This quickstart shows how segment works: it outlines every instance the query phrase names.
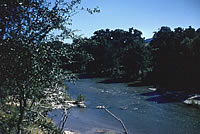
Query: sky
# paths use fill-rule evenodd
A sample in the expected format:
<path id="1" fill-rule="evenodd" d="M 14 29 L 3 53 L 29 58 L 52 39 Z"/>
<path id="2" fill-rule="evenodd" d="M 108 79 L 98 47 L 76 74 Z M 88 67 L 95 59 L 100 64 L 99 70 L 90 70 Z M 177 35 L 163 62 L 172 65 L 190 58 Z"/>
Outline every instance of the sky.
<path id="1" fill-rule="evenodd" d="M 143 37 L 147 38 L 151 38 L 153 36 L 153 32 L 158 31 L 161 26 L 169 26 L 172 30 L 177 27 L 187 28 L 187 27 L 191 26 L 196 29 L 200 27 L 200 0 L 82 0 L 81 6 L 92 8 L 98 6 L 101 12 L 92 15 L 86 12 L 82 11 L 72 17 L 73 23 L 70 28 L 80 30 L 75 33 L 84 37 L 88 37 L 92 36 L 94 32 L 98 30 L 107 28 L 112 30 L 116 29 L 120 29 L 127 30 L 132 27 L 139 30 L 143 33 Z"/>

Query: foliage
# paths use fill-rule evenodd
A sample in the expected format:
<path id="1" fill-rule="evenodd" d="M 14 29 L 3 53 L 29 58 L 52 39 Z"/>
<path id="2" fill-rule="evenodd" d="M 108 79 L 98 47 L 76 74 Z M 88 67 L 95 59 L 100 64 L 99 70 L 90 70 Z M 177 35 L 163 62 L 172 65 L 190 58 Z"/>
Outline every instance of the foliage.
<path id="1" fill-rule="evenodd" d="M 0 16 L 1 20 L 0 31 L 0 39 L 10 38 L 12 39 L 16 37 L 17 37 L 24 41 L 24 40 L 33 43 L 39 43 L 42 41 L 50 40 L 54 40 L 66 38 L 73 36 L 73 34 L 72 30 L 68 29 L 66 25 L 71 25 L 72 23 L 71 17 L 77 13 L 80 9 L 85 10 L 86 10 L 90 13 L 100 12 L 98 8 L 94 8 L 93 10 L 88 8 L 84 9 L 85 8 L 78 6 L 81 4 L 81 0 L 70 0 L 66 2 L 65 0 L 55 0 L 55 2 L 49 2 L 45 0 L 2 0 L 0 3 L 0 12 L 2 13 Z M 51 30 L 60 30 L 61 34 L 57 36 L 53 34 L 50 34 Z"/>
<path id="2" fill-rule="evenodd" d="M 139 76 L 139 71 L 143 72 L 148 66 L 148 52 L 149 52 L 147 48 L 144 44 L 144 39 L 141 37 L 142 33 L 136 29 L 130 28 L 129 31 L 125 31 L 120 29 L 112 30 L 107 29 L 105 30 L 101 30 L 95 31 L 93 36 L 89 39 L 82 39 L 74 40 L 74 43 L 79 42 L 81 48 L 92 56 L 94 60 L 88 61 L 90 62 L 85 63 L 85 67 L 86 65 L 85 71 L 89 73 L 94 73 L 99 76 L 105 75 L 118 76 L 122 76 L 130 78 L 136 79 L 141 76 Z"/>
<path id="3" fill-rule="evenodd" d="M 77 100 L 75 101 L 79 102 L 83 102 L 85 100 L 85 96 L 81 94 L 80 93 L 77 97 Z"/>
<path id="4" fill-rule="evenodd" d="M 72 70 L 75 73 L 79 73 L 85 70 L 86 69 L 86 65 L 91 61 L 93 60 L 93 59 L 92 55 L 87 52 L 82 46 L 83 44 L 87 44 L 85 43 L 89 41 L 88 40 L 83 38 L 84 39 L 80 38 L 77 38 L 76 40 L 75 38 L 72 44 L 68 46 L 68 49 L 71 53 L 71 62 L 67 62 L 69 63 L 65 65 L 65 68 L 68 69 Z M 63 63 L 67 60 L 65 59 Z"/>
<path id="5" fill-rule="evenodd" d="M 148 83 L 152 83 L 157 86 L 162 87 L 173 89 L 180 89 L 182 90 L 196 88 L 196 90 L 199 86 L 198 82 L 198 78 L 200 74 L 199 67 L 200 69 L 200 48 L 199 44 L 200 40 L 200 29 L 195 30 L 195 29 L 191 27 L 184 29 L 179 27 L 174 29 L 174 32 L 168 27 L 162 27 L 159 31 L 154 34 L 153 38 L 150 43 L 145 43 L 144 39 L 141 37 L 142 33 L 138 30 L 131 28 L 127 31 L 121 30 L 122 29 L 110 30 L 108 29 L 95 31 L 93 36 L 88 39 L 80 39 L 74 40 L 74 44 L 78 43 L 81 51 L 85 51 L 90 54 L 94 60 L 83 62 L 84 58 L 76 61 L 79 61 L 79 67 L 84 64 L 86 70 L 81 70 L 89 73 L 93 73 L 98 76 L 102 76 L 122 77 L 135 80 L 141 79 Z"/>
<path id="6" fill-rule="evenodd" d="M 1 64 L 0 68 L 1 72 L 1 80 L 1 86 L 0 90 L 2 95 L 1 98 L 2 102 L 13 101 L 19 105 L 17 110 L 20 114 L 20 116 L 16 118 L 18 121 L 17 125 L 20 124 L 20 128 L 23 128 L 29 124 L 37 122 L 38 118 L 44 116 L 45 118 L 40 120 L 46 120 L 47 112 L 54 108 L 53 103 L 58 103 L 62 104 L 65 99 L 68 97 L 63 94 L 66 92 L 64 88 L 60 88 L 63 84 L 63 80 L 72 80 L 74 76 L 70 72 L 64 71 L 61 67 L 61 62 L 57 56 L 63 56 L 65 53 L 66 57 L 65 49 L 61 49 L 58 51 L 56 51 L 47 44 L 40 44 L 36 45 L 32 44 L 22 44 L 22 42 L 15 40 L 8 40 L 1 44 L 1 56 L 0 60 L 2 64 Z M 10 110 L 6 108 L 1 108 L 6 111 Z"/>
<path id="7" fill-rule="evenodd" d="M 65 101 L 69 99 L 68 95 L 66 95 L 66 89 L 64 86 L 64 80 L 68 80 L 73 81 L 75 78 L 71 71 L 65 70 L 63 67 L 63 58 L 68 60 L 66 62 L 71 62 L 73 52 L 71 51 L 61 43 L 55 41 L 74 36 L 72 30 L 68 29 L 67 26 L 72 24 L 71 16 L 77 13 L 79 9 L 86 10 L 80 7 L 81 0 L 71 0 L 69 1 L 57 0 L 53 3 L 43 0 L 2 0 L 0 3 L 0 50 L 0 107 L 2 115 L 0 115 L 0 133 L 27 133 L 27 128 L 36 125 L 42 130 L 46 131 L 49 133 L 58 133 L 58 130 L 55 125 L 47 119 L 47 113 L 56 107 L 60 107 L 66 111 L 69 107 L 67 105 L 63 105 Z M 90 13 L 100 12 L 96 7 L 95 10 L 85 9 Z M 60 30 L 60 34 L 56 35 L 51 34 L 53 30 Z"/>
<path id="8" fill-rule="evenodd" d="M 199 67 L 200 69 L 200 43 L 200 29 L 196 30 L 191 27 L 184 29 L 180 28 L 176 28 L 173 32 L 169 27 L 162 27 L 159 31 L 155 33 L 152 41 L 150 45 L 152 49 L 153 59 L 153 72 L 155 76 L 155 82 L 161 86 L 166 87 L 183 88 L 181 89 L 199 87 L 198 80 L 198 78 L 200 74 Z"/>

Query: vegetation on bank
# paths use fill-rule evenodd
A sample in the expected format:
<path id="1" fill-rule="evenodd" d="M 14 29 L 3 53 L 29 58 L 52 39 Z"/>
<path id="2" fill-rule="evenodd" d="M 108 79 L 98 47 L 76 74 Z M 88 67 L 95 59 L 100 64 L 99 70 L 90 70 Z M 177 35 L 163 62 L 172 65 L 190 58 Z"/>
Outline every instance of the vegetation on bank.
<path id="1" fill-rule="evenodd" d="M 149 69 L 150 65 L 149 61 L 151 57 L 149 51 L 148 52 L 149 47 L 144 45 L 144 40 L 141 36 L 143 33 L 130 27 L 129 31 L 125 31 L 120 29 L 112 30 L 107 29 L 105 30 L 100 30 L 96 31 L 92 37 L 88 39 L 86 38 L 75 39 L 72 45 L 79 44 L 79 51 L 86 51 L 93 59 L 89 60 L 84 60 L 82 55 L 76 58 L 77 62 L 72 66 L 72 70 L 77 71 L 84 71 L 90 74 L 92 73 L 98 76 L 107 76 L 120 77 L 136 79 L 143 76 L 145 71 Z"/>
<path id="2" fill-rule="evenodd" d="M 169 27 L 163 27 L 159 30 L 161 31 L 156 32 L 154 36 L 152 41 L 150 43 L 152 56 L 153 56 L 152 64 L 152 68 L 154 76 L 154 82 L 163 87 L 173 88 L 177 88 L 185 90 L 190 90 L 188 89 L 194 88 L 198 89 L 200 86 L 199 82 L 200 70 L 199 71 L 200 65 L 200 29 L 195 30 L 191 27 L 184 29 L 179 27 L 174 29 L 174 31 L 171 31 Z"/>
<path id="3" fill-rule="evenodd" d="M 88 54 L 92 57 L 91 61 L 87 60 L 88 56 L 87 56 L 82 53 L 82 55 L 76 55 L 75 62 L 71 64 L 70 69 L 76 72 L 85 72 L 89 74 L 94 74 L 97 76 L 110 76 L 113 78 L 119 78 L 135 80 L 141 80 L 145 83 L 150 83 L 158 87 L 174 90 L 182 90 L 190 92 L 195 88 L 197 92 L 200 86 L 199 83 L 198 78 L 200 75 L 199 67 L 200 69 L 200 29 L 195 30 L 193 27 L 185 28 L 186 29 L 179 27 L 172 30 L 168 27 L 164 26 L 166 27 L 161 27 L 159 31 L 154 33 L 154 37 L 146 42 L 142 36 L 142 32 L 136 29 L 130 28 L 128 32 L 120 29 L 112 30 L 107 29 L 95 31 L 93 36 L 89 38 L 83 38 L 75 39 L 72 45 L 78 44 L 79 46 L 77 50 Z"/>

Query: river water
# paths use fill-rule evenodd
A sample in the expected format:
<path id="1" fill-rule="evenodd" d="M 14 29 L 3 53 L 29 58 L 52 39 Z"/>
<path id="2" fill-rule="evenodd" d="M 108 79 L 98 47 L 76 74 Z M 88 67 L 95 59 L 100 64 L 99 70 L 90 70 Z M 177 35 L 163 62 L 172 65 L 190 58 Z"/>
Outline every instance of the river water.
<path id="1" fill-rule="evenodd" d="M 64 128 L 80 132 L 82 134 L 92 134 L 96 131 L 101 129 L 112 130 L 118 133 L 123 133 L 123 129 L 120 123 L 102 109 L 96 109 L 96 105 L 104 105 L 112 112 L 119 117 L 123 121 L 127 128 L 129 134 L 200 134 L 200 109 L 195 108 L 187 106 L 181 103 L 174 100 L 170 100 L 160 95 L 153 91 L 151 91 L 146 87 L 134 87 L 128 86 L 128 83 L 106 83 L 101 82 L 105 79 L 99 78 L 92 78 L 88 79 L 80 79 L 74 84 L 67 83 L 69 89 L 68 93 L 75 98 L 79 95 L 77 94 L 82 94 L 86 96 L 86 100 L 87 108 L 83 109 L 79 108 L 74 108 L 70 111 L 70 115 Z M 61 114 L 59 113 L 62 112 L 58 110 L 53 112 L 58 115 L 52 119 L 56 122 Z"/>

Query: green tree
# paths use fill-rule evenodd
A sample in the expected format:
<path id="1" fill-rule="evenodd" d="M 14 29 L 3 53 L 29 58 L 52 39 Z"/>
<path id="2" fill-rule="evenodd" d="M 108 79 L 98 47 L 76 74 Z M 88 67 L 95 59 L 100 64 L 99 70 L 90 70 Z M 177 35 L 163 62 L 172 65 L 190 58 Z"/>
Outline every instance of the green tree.
<path id="1" fill-rule="evenodd" d="M 198 87 L 198 83 L 197 80 L 200 74 L 198 68 L 200 67 L 199 64 L 200 58 L 198 53 L 199 51 L 199 32 L 191 27 L 184 29 L 179 27 L 177 28 L 173 31 L 168 27 L 162 27 L 159 31 L 155 33 L 153 39 L 150 44 L 152 52 L 153 58 L 153 72 L 155 76 L 155 83 L 162 87 L 167 87 L 173 89 L 173 88 L 178 89 L 186 89 L 191 88 Z"/>
<path id="2" fill-rule="evenodd" d="M 69 99 L 64 88 L 64 80 L 74 80 L 74 76 L 70 71 L 62 69 L 62 57 L 66 57 L 69 63 L 73 52 L 69 53 L 68 47 L 63 47 L 63 45 L 52 41 L 71 37 L 73 34 L 71 30 L 66 27 L 72 23 L 71 16 L 77 13 L 77 9 L 84 9 L 79 6 L 81 1 L 82 0 L 71 0 L 66 2 L 61 0 L 57 0 L 53 3 L 48 2 L 45 0 L 2 0 L 0 3 L 0 60 L 1 63 L 0 68 L 0 91 L 1 95 L 0 102 L 1 103 L 0 107 L 1 111 L 0 118 L 0 133 L 27 133 L 29 127 L 36 125 L 41 129 L 51 133 L 56 133 L 58 132 L 55 125 L 47 119 L 47 113 L 60 104 L 65 111 L 70 107 L 62 105 L 66 99 Z M 62 32 L 58 35 L 51 34 L 52 30 L 59 30 Z M 90 14 L 99 11 L 96 7 L 94 10 L 86 9 Z M 8 122 L 12 120 L 12 123 Z"/>
<path id="3" fill-rule="evenodd" d="M 150 60 L 148 51 L 149 52 L 147 48 L 144 43 L 144 39 L 141 37 L 142 33 L 142 32 L 136 29 L 131 28 L 130 27 L 129 32 L 126 33 L 125 48 L 124 54 L 123 54 L 121 62 L 124 67 L 126 74 L 126 76 L 133 79 L 137 79 L 141 77 L 143 80 L 144 78 L 144 71 L 146 71 L 149 66 L 149 65 L 148 61 Z"/>
<path id="4" fill-rule="evenodd" d="M 87 49 L 86 46 L 89 42 L 89 39 L 85 38 L 76 38 L 72 41 L 74 42 L 68 47 L 71 52 L 73 53 L 71 53 L 72 59 L 71 57 L 71 62 L 66 65 L 66 67 L 76 73 L 78 73 L 86 71 L 86 67 L 89 62 L 93 60 L 92 56 L 86 50 Z"/>
<path id="5" fill-rule="evenodd" d="M 149 59 L 150 61 L 149 55 L 149 51 L 145 45 L 144 44 L 144 40 L 141 36 L 142 34 L 143 33 L 138 30 L 131 28 L 130 27 L 129 31 L 125 31 L 120 29 L 113 30 L 109 30 L 109 29 L 95 31 L 93 36 L 89 39 L 83 41 L 79 41 L 79 42 L 84 50 L 90 54 L 95 59 L 88 63 L 86 67 L 88 72 L 92 72 L 102 76 L 103 75 L 119 77 L 124 76 L 128 78 L 132 78 L 136 79 L 140 77 L 141 75 L 143 78 L 144 71 L 150 66 Z"/>

